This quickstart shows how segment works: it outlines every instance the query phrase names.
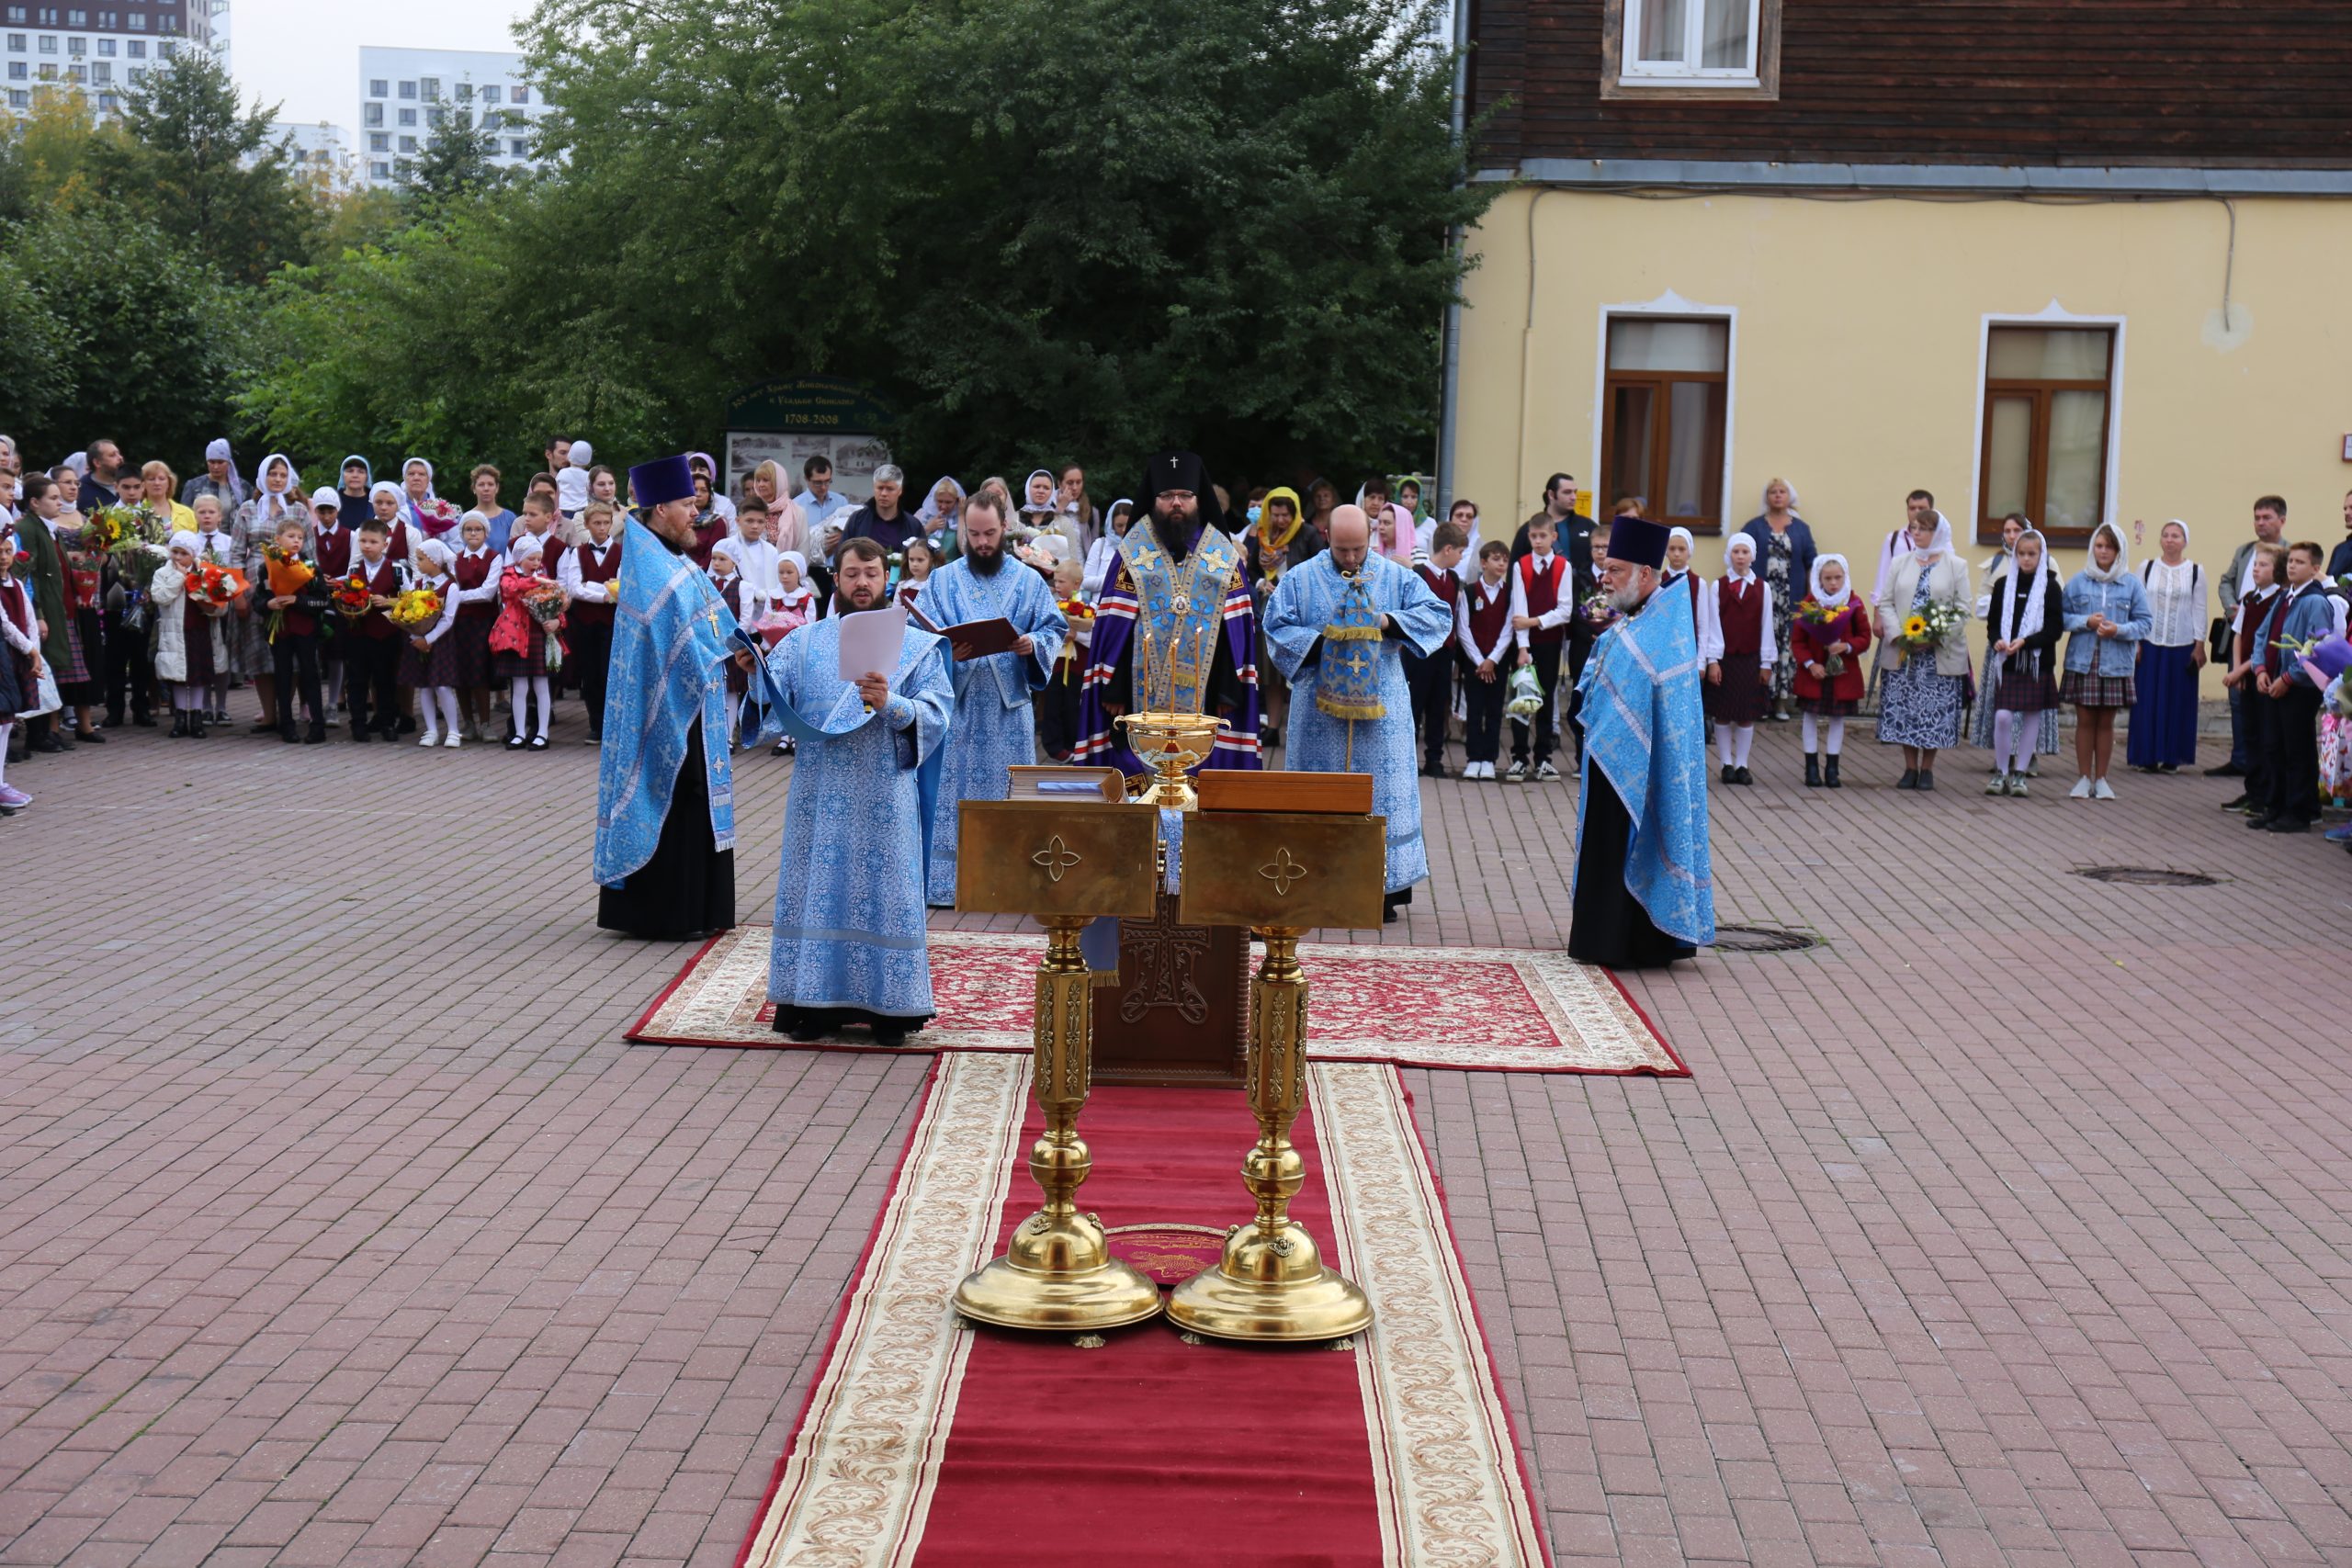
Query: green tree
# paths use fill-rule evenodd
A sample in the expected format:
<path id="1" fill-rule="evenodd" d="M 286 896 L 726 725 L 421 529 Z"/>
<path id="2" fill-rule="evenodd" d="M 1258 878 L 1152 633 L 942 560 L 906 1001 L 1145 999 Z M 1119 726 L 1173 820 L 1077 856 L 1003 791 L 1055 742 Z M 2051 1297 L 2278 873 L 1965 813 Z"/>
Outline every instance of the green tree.
<path id="1" fill-rule="evenodd" d="M 944 467 L 1014 466 L 1068 453 L 1125 468 L 1165 441 L 1196 443 L 1228 466 L 1269 467 L 1303 451 L 1356 468 L 1425 458 L 1435 420 L 1439 327 L 1462 270 L 1447 233 L 1478 219 L 1494 188 L 1462 184 L 1463 151 L 1448 127 L 1451 58 L 1424 45 L 1430 16 L 1421 0 L 690 0 L 646 8 L 599 0 L 544 0 L 526 30 L 535 69 L 559 112 L 541 123 L 542 145 L 558 155 L 567 242 L 527 265 L 592 336 L 618 344 L 695 347 L 643 354 L 644 383 L 675 426 L 710 427 L 731 384 L 781 369 L 847 374 L 874 383 L 906 411 L 899 449 Z"/>
<path id="2" fill-rule="evenodd" d="M 477 125 L 470 106 L 453 108 L 433 130 L 402 183 L 404 197 L 413 206 L 424 209 L 492 189 L 503 182 L 504 173 L 491 162 L 496 152 L 496 136 L 491 130 Z"/>
<path id="3" fill-rule="evenodd" d="M 128 90 L 120 122 L 124 136 L 98 142 L 92 160 L 96 180 L 109 200 L 185 241 L 231 281 L 257 284 L 281 265 L 308 259 L 324 219 L 294 162 L 288 141 L 271 130 L 275 107 L 242 107 L 232 80 L 208 50 L 185 47 Z"/>
<path id="4" fill-rule="evenodd" d="M 51 211 L 14 239 L 0 272 L 0 323 L 22 319 L 8 302 L 10 275 L 20 280 L 23 293 L 56 324 L 49 352 L 8 343 L 9 364 L 50 378 L 72 394 L 17 419 L 15 434 L 28 454 L 48 462 L 100 434 L 111 434 L 135 461 L 159 456 L 184 468 L 207 440 L 228 430 L 232 389 L 247 373 L 246 350 L 254 329 L 252 306 L 243 293 L 225 286 L 211 267 L 150 222 L 104 211 Z M 18 405 L 12 378 L 11 411 Z"/>
<path id="5" fill-rule="evenodd" d="M 48 448 L 37 446 L 25 447 L 28 431 L 51 430 L 74 408 L 79 366 L 77 350 L 68 328 L 11 257 L 0 254 L 0 355 L 12 368 L 7 379 L 5 418 L 28 460 Z"/>

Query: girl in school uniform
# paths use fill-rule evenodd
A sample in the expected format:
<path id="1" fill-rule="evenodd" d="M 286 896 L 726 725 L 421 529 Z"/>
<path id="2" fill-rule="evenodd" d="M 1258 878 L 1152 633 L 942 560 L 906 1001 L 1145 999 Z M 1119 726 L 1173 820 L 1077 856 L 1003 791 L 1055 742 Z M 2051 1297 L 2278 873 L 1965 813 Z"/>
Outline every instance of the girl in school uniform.
<path id="1" fill-rule="evenodd" d="M 2029 794 L 2028 771 L 2045 726 L 2044 716 L 2057 709 L 2056 652 L 2064 624 L 2064 591 L 2049 559 L 2046 538 L 2037 530 L 2026 528 L 2012 542 L 2010 558 L 1994 582 L 1987 603 L 1987 662 L 1982 705 L 1992 712 L 1993 777 L 1984 793 L 1993 795 L 2024 797 Z"/>
<path id="2" fill-rule="evenodd" d="M 1872 641 L 1871 607 L 1851 592 L 1849 562 L 1840 554 L 1815 555 L 1811 567 L 1809 592 L 1798 605 L 1790 628 L 1792 657 L 1796 666 L 1792 685 L 1801 714 L 1801 737 L 1805 753 L 1804 784 L 1809 787 L 1841 788 L 1839 767 L 1846 718 L 1858 712 L 1868 682 L 1860 655 Z"/>
<path id="3" fill-rule="evenodd" d="M 157 677 L 170 686 L 174 714 L 172 738 L 203 738 L 211 682 L 217 671 L 227 667 L 228 650 L 221 626 L 221 607 L 199 603 L 187 594 L 187 579 L 198 564 L 198 538 L 193 532 L 182 531 L 170 536 L 167 561 L 153 573 L 149 591 L 156 619 L 157 643 L 154 656 Z"/>
<path id="4" fill-rule="evenodd" d="M 521 603 L 526 595 L 554 583 L 542 570 L 543 547 L 537 537 L 525 533 L 511 539 L 506 563 L 499 578 L 500 612 L 488 641 L 493 652 L 493 673 L 510 682 L 511 727 L 505 749 L 545 750 L 551 745 L 552 702 L 547 663 L 547 639 L 550 633 Z M 536 732 L 527 734 L 529 704 L 535 696 L 539 707 Z"/>
<path id="5" fill-rule="evenodd" d="M 456 618 L 449 634 L 455 668 L 453 673 L 462 709 L 470 713 L 473 739 L 488 742 L 492 703 L 492 658 L 488 640 L 499 611 L 500 556 L 490 547 L 490 520 L 479 510 L 469 512 L 460 521 L 460 547 L 451 561 Z"/>
<path id="6" fill-rule="evenodd" d="M 2144 587 L 2127 567 L 2123 537 L 2116 525 L 2104 522 L 2092 531 L 2089 563 L 2066 583 L 2064 592 L 2064 621 L 2070 633 L 2062 695 L 2076 708 L 2075 748 L 2081 774 L 2069 797 L 2111 800 L 2117 797 L 2108 780 L 2117 715 L 2134 705 L 2137 646 L 2152 628 L 2153 618 Z"/>
<path id="7" fill-rule="evenodd" d="M 1701 656 L 1707 660 L 1705 705 L 1716 724 L 1716 740 L 1722 783 L 1747 785 L 1753 782 L 1748 763 L 1756 725 L 1766 712 L 1770 688 L 1770 668 L 1776 652 L 1770 634 L 1772 614 L 1771 589 L 1754 572 L 1755 543 L 1747 535 L 1734 535 L 1725 548 L 1725 572 L 1708 594 L 1701 623 Z"/>
<path id="8" fill-rule="evenodd" d="M 441 539 L 424 539 L 415 544 L 416 576 L 410 586 L 435 591 L 441 597 L 441 614 L 430 626 L 409 629 L 400 665 L 399 683 L 417 692 L 422 746 L 458 749 L 461 744 L 457 691 L 458 686 L 457 648 L 453 633 L 459 607 L 453 571 L 454 553 Z"/>
<path id="9" fill-rule="evenodd" d="M 10 733 L 19 713 L 40 705 L 39 681 L 42 667 L 38 633 L 38 617 L 29 585 L 13 574 L 17 538 L 12 525 L 0 525 L 0 770 L 5 770 Z M 12 816 L 33 802 L 31 795 L 5 783 L 5 773 L 0 771 L 0 817 Z M 28 520 L 31 526 L 46 525 L 36 516 Z"/>

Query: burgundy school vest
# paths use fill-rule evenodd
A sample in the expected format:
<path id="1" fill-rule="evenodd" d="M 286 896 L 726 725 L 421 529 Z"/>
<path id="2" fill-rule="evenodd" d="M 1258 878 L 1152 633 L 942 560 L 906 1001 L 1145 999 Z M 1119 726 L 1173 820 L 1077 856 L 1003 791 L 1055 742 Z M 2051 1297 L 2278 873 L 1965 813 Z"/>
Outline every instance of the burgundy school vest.
<path id="1" fill-rule="evenodd" d="M 1727 576 L 1716 582 L 1719 625 L 1723 633 L 1724 653 L 1728 657 L 1760 655 L 1764 587 L 1760 580 L 1748 581 L 1742 592 L 1741 586 Z"/>
<path id="2" fill-rule="evenodd" d="M 371 571 L 363 560 L 356 561 L 351 570 L 364 578 L 370 592 L 378 595 L 393 596 L 399 592 L 401 583 L 400 567 L 388 554 Z M 370 609 L 360 620 L 356 628 L 360 635 L 379 640 L 393 637 L 396 629 L 381 609 Z"/>
<path id="3" fill-rule="evenodd" d="M 1532 617 L 1539 617 L 1559 606 L 1561 586 L 1567 575 L 1568 564 L 1566 556 L 1555 553 L 1550 572 L 1540 577 L 1535 572 L 1535 558 L 1532 555 L 1521 558 L 1518 564 L 1519 574 L 1526 599 L 1526 613 Z M 1563 643 L 1566 637 L 1566 626 L 1562 625 L 1548 627 L 1539 626 L 1529 629 L 1526 635 L 1531 646 L 1552 646 Z"/>
<path id="4" fill-rule="evenodd" d="M 608 543 L 603 562 L 596 561 L 592 545 L 584 544 L 574 547 L 575 560 L 582 582 L 609 583 L 616 578 L 622 560 L 623 542 L 616 538 Z M 575 624 L 610 627 L 614 622 L 615 607 L 608 599 L 603 603 L 575 601 L 567 609 L 567 618 Z"/>
<path id="5" fill-rule="evenodd" d="M 331 534 L 314 528 L 312 532 L 314 554 L 319 570 L 323 577 L 333 579 L 348 576 L 354 555 L 354 536 L 351 530 L 339 525 Z"/>
<path id="6" fill-rule="evenodd" d="M 1488 589 L 1482 581 L 1466 590 L 1469 594 L 1468 618 L 1473 640 L 1476 645 L 1478 657 L 1496 646 L 1509 627 L 1510 616 L 1510 584 L 1507 580 L 1494 589 L 1491 600 L 1487 599 Z"/>
<path id="7" fill-rule="evenodd" d="M 457 586 L 460 591 L 470 591 L 481 588 L 499 567 L 496 553 L 486 551 L 481 558 L 469 558 L 460 552 L 453 563 L 453 571 Z M 462 620 L 483 620 L 495 618 L 499 607 L 495 598 L 461 603 L 458 614 Z"/>
<path id="8" fill-rule="evenodd" d="M 1450 570 L 1439 570 L 1425 565 L 1415 568 L 1423 581 L 1451 611 L 1455 608 L 1462 586 L 1459 579 Z"/>

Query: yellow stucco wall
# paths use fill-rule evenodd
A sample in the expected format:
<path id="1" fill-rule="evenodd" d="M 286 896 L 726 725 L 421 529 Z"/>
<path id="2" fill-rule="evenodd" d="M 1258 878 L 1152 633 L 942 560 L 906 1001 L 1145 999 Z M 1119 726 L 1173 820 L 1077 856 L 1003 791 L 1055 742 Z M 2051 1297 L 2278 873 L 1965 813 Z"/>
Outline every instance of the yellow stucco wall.
<path id="1" fill-rule="evenodd" d="M 1598 482 L 1598 366 L 1602 307 L 1647 305 L 1671 293 L 1697 309 L 1735 308 L 1726 512 L 1731 527 L 1755 513 L 1767 478 L 1786 476 L 1823 547 L 1852 556 L 1867 590 L 1880 544 L 1915 486 L 1930 489 L 1965 542 L 1973 495 L 1984 317 L 2064 312 L 2123 318 L 2115 465 L 2118 518 L 2147 520 L 2146 554 L 2165 517 L 2193 524 L 2193 554 L 2216 573 L 2249 531 L 2252 499 L 2275 491 L 2290 502 L 2288 538 L 2342 539 L 2342 502 L 2352 478 L 2341 450 L 2352 425 L 2352 201 L 2239 199 L 2229 327 L 2221 315 L 2230 216 L 2215 200 L 2054 205 L 2013 201 L 1818 200 L 1758 196 L 1655 199 L 1522 188 L 1499 200 L 1470 242 L 1482 259 L 1465 284 L 1453 491 L 1478 501 L 1489 525 L 1534 511 L 1547 473 L 1566 469 L 1589 491 Z M 1701 570 L 1719 570 L 1720 544 L 1701 541 Z M 1530 321 L 1530 228 L 1538 269 Z M 2076 570 L 2082 553 L 2064 551 L 2061 570 Z M 1990 551 L 1963 542 L 1973 564 Z"/>

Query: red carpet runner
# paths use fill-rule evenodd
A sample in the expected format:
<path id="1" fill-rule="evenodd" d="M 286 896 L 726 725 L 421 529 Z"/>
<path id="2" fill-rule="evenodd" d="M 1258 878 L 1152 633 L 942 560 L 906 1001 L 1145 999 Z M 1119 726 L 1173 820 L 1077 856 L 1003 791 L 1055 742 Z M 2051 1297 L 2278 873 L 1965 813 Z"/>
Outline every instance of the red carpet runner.
<path id="1" fill-rule="evenodd" d="M 1372 1297 L 1380 1320 L 1360 1342 L 1340 1348 L 1263 1348 L 1186 1342 L 1163 1320 L 1106 1335 L 1102 1346 L 959 1326 L 947 1303 L 963 1274 L 989 1258 L 1037 1200 L 1021 1162 L 1038 1128 L 1034 1111 L 1016 1135 L 1030 1064 L 1007 1055 L 944 1055 L 799 1427 L 738 1560 L 759 1567 L 938 1568 L 950 1564 L 1103 1565 L 1481 1563 L 1532 1568 L 1549 1561 L 1443 1212 L 1393 1068 L 1327 1062 L 1310 1067 L 1310 1109 L 1295 1129 L 1310 1177 L 1293 1210 Z M 1238 1091 L 1097 1089 L 1080 1124 L 1097 1162 L 1080 1201 L 1111 1224 L 1232 1224 L 1250 1212 L 1236 1172 L 1255 1127 Z"/>

